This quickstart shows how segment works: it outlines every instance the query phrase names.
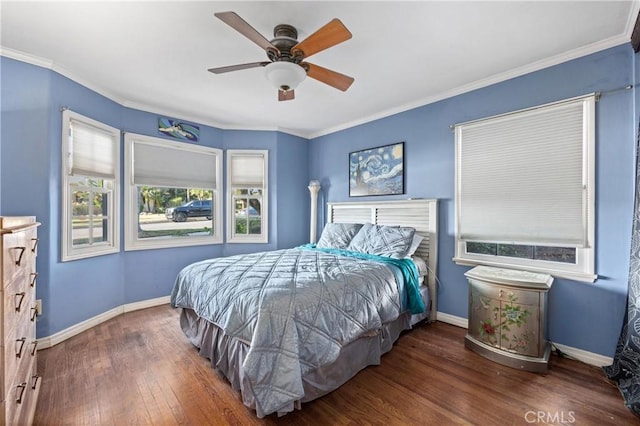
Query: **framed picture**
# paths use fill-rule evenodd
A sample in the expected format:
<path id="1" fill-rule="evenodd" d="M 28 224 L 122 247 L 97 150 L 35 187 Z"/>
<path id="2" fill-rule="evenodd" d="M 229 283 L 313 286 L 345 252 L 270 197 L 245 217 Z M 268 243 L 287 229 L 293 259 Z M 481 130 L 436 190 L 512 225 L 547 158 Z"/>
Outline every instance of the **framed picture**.
<path id="1" fill-rule="evenodd" d="M 176 139 L 197 142 L 199 138 L 199 126 L 184 122 L 163 117 L 158 117 L 158 132 L 161 134 L 172 137 Z"/>
<path id="2" fill-rule="evenodd" d="M 349 196 L 354 197 L 358 196 L 391 195 L 404 194 L 404 142 L 392 144 L 349 153 Z"/>

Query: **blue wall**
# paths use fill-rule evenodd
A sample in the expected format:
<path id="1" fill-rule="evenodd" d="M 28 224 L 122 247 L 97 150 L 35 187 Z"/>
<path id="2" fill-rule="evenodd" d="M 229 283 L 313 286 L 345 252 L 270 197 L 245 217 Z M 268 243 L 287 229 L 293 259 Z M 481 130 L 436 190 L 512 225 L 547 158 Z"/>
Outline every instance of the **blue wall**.
<path id="1" fill-rule="evenodd" d="M 269 149 L 269 244 L 228 244 L 125 252 L 70 262 L 60 263 L 61 160 L 61 142 L 62 122 L 60 108 L 66 106 L 74 111 L 128 132 L 160 137 L 157 133 L 157 114 L 126 108 L 50 70 L 1 57 L 2 109 L 0 187 L 0 215 L 35 215 L 43 224 L 39 230 L 39 243 L 37 297 L 43 300 L 43 315 L 38 318 L 37 333 L 39 337 L 49 336 L 121 305 L 169 295 L 175 276 L 183 266 L 198 260 L 237 253 L 285 248 L 308 242 L 308 172 L 307 168 L 308 144 L 306 140 L 277 132 L 262 131 L 228 131 L 201 125 L 199 144 L 223 149 L 234 148 Z M 275 213 L 286 206 L 289 210 L 280 216 Z M 287 164 L 286 169 L 277 164 Z M 121 212 L 121 224 L 125 218 Z"/>
<path id="2" fill-rule="evenodd" d="M 464 274 L 469 268 L 454 264 L 454 135 L 449 126 L 454 124 L 599 91 L 604 93 L 597 105 L 596 214 L 597 241 L 596 270 L 600 277 L 594 285 L 556 278 L 549 295 L 549 338 L 554 342 L 608 356 L 613 355 L 623 319 L 626 299 L 634 186 L 635 142 L 634 94 L 632 90 L 615 90 L 634 83 L 634 56 L 630 46 L 623 45 L 526 75 L 312 140 L 309 152 L 310 175 L 321 179 L 325 201 L 348 201 L 347 159 L 349 152 L 400 141 L 405 141 L 406 195 L 385 198 L 440 198 L 439 258 L 438 273 L 441 283 L 438 300 L 439 311 L 467 319 L 468 289 Z"/>
<path id="3" fill-rule="evenodd" d="M 596 270 L 600 277 L 593 285 L 557 278 L 550 292 L 550 338 L 555 342 L 612 357 L 625 310 L 634 185 L 636 112 L 640 103 L 640 90 L 615 90 L 639 80 L 640 62 L 627 44 L 494 85 L 308 141 L 281 132 L 233 131 L 201 126 L 201 144 L 221 148 L 269 149 L 270 235 L 269 244 L 231 244 L 126 252 L 73 262 L 60 263 L 60 143 L 62 106 L 126 131 L 156 136 L 157 114 L 126 108 L 52 71 L 1 57 L 2 115 L 0 161 L 0 215 L 35 214 L 41 222 L 37 297 L 43 299 L 44 315 L 38 319 L 38 336 L 49 336 L 119 305 L 168 295 L 176 273 L 188 263 L 205 258 L 258 250 L 286 248 L 308 241 L 309 196 L 306 187 L 310 178 L 319 178 L 322 184 L 319 203 L 348 200 L 347 158 L 350 151 L 404 141 L 406 160 L 406 195 L 371 198 L 376 200 L 421 197 L 440 199 L 439 311 L 459 317 L 467 318 L 467 284 L 463 274 L 468 268 L 454 264 L 454 136 L 449 125 L 597 91 L 604 92 L 597 106 L 597 176 L 596 201 L 597 239 Z M 320 209 L 319 232 L 327 213 Z"/>

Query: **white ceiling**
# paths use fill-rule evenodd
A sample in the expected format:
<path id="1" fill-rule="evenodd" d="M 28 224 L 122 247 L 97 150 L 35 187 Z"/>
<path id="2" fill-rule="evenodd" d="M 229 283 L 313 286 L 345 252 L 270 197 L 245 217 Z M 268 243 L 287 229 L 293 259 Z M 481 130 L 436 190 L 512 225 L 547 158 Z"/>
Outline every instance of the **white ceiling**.
<path id="1" fill-rule="evenodd" d="M 633 1 L 473 1 L 351 2 L 295 1 L 272 2 L 158 1 L 13 2 L 1 1 L 1 54 L 5 56 L 48 67 L 126 106 L 225 129 L 278 130 L 310 138 L 396 113 L 623 43 L 628 43 L 640 7 Z M 216 75 L 206 72 L 208 68 L 267 60 L 263 50 L 214 16 L 219 11 L 234 11 L 268 39 L 273 37 L 273 26 L 284 22 L 297 28 L 300 41 L 337 16 L 351 32 L 354 38 L 310 57 L 309 62 L 355 77 L 355 83 L 344 93 L 310 78 L 299 84 L 294 101 L 277 102 L 277 93 L 264 76 L 263 67 Z"/>

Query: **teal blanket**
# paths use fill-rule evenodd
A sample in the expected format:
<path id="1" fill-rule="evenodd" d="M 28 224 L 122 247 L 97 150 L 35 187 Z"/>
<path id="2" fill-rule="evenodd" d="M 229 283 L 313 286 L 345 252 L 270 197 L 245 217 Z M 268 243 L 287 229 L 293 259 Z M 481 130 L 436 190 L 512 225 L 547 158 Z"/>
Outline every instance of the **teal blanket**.
<path id="1" fill-rule="evenodd" d="M 399 288 L 401 295 L 401 300 L 405 301 L 405 306 L 409 309 L 412 314 L 419 314 L 425 312 L 425 306 L 419 290 L 419 273 L 415 264 L 411 259 L 399 259 L 339 249 L 319 248 L 314 244 L 306 244 L 299 247 L 304 249 L 317 250 L 349 257 L 380 262 L 393 266 L 394 273 L 400 272 L 401 278 L 398 282 L 404 281 L 405 285 L 404 288 Z"/>

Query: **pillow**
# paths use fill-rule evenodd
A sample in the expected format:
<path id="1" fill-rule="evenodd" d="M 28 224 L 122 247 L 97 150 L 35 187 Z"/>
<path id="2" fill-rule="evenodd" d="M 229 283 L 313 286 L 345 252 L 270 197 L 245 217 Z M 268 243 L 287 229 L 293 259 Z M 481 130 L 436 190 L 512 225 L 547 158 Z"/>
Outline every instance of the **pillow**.
<path id="1" fill-rule="evenodd" d="M 411 258 L 414 262 L 418 270 L 419 276 L 426 276 L 428 273 L 428 267 L 425 260 L 419 257 L 411 257 Z"/>
<path id="2" fill-rule="evenodd" d="M 415 252 L 424 238 L 424 237 L 418 234 L 414 234 L 413 239 L 409 248 L 407 252 L 406 257 L 410 257 L 414 255 Z"/>
<path id="3" fill-rule="evenodd" d="M 353 251 L 395 258 L 405 258 L 415 235 L 415 229 L 410 227 L 393 227 L 382 225 L 364 224 L 360 230 L 348 245 L 347 249 Z"/>
<path id="4" fill-rule="evenodd" d="M 320 238 L 316 246 L 322 248 L 346 249 L 354 236 L 356 235 L 363 225 L 354 223 L 327 223 L 323 230 Z"/>

